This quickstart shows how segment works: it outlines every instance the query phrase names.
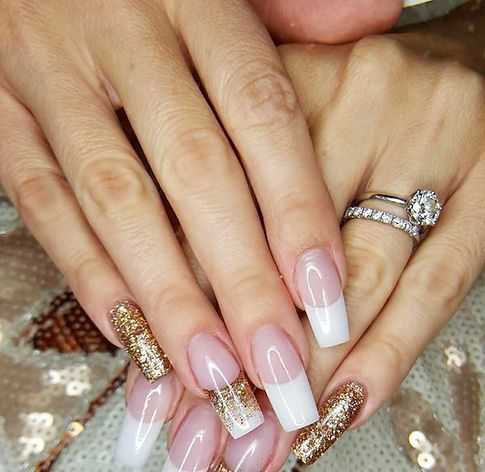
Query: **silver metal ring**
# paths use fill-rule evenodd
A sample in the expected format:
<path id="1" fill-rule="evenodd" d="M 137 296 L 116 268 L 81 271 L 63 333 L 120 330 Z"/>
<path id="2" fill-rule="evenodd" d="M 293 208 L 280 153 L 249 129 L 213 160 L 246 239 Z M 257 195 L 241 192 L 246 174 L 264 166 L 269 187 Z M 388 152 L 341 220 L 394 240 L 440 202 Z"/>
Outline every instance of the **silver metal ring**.
<path id="1" fill-rule="evenodd" d="M 387 212 L 372 208 L 357 206 L 349 206 L 345 212 L 343 219 L 343 224 L 352 219 L 365 219 L 377 221 L 394 227 L 403 231 L 413 238 L 416 244 L 420 242 L 421 232 L 419 227 L 410 221 Z"/>
<path id="2" fill-rule="evenodd" d="M 388 203 L 397 205 L 405 209 L 409 217 L 410 222 L 423 229 L 437 224 L 442 208 L 437 197 L 435 192 L 431 190 L 423 190 L 419 189 L 406 199 L 396 196 L 379 193 L 369 192 L 365 193 L 356 201 L 356 205 L 369 200 L 375 200 L 384 201 Z"/>

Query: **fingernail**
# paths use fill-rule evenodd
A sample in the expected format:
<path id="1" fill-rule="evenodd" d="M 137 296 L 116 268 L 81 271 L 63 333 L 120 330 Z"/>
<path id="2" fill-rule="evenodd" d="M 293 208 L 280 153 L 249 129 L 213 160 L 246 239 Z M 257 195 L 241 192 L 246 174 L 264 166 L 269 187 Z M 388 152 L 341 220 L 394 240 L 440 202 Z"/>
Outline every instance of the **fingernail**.
<path id="1" fill-rule="evenodd" d="M 227 443 L 223 458 L 223 462 L 217 466 L 216 472 L 259 472 L 263 470 L 271 458 L 276 446 L 278 435 L 281 430 L 274 416 L 271 412 L 264 412 L 265 422 L 255 430 L 239 439 L 230 439 Z"/>
<path id="2" fill-rule="evenodd" d="M 221 420 L 233 438 L 239 438 L 256 428 L 264 422 L 264 417 L 250 385 L 234 357 L 221 340 L 208 333 L 203 333 L 196 336 L 190 343 L 188 349 L 189 360 L 193 373 L 199 384 L 204 390 L 211 404 L 219 416 Z"/>
<path id="3" fill-rule="evenodd" d="M 217 416 L 210 407 L 202 405 L 198 405 L 189 412 L 177 431 L 164 466 L 161 472 L 206 472 L 209 468 L 217 451 L 220 439 L 220 423 Z"/>
<path id="4" fill-rule="evenodd" d="M 350 426 L 363 405 L 365 400 L 365 390 L 363 386 L 358 383 L 353 381 L 349 381 L 336 389 L 328 399 L 320 410 L 320 417 L 318 421 L 301 432 L 293 444 L 292 448 L 295 455 L 305 464 L 311 464 L 318 460 Z"/>
<path id="5" fill-rule="evenodd" d="M 115 304 L 110 313 L 112 323 L 125 349 L 148 381 L 153 382 L 169 373 L 172 369 L 172 365 L 156 340 L 140 308 L 132 302 L 128 301 L 123 301 Z"/>
<path id="6" fill-rule="evenodd" d="M 148 382 L 142 375 L 138 375 L 131 390 L 124 419 L 118 439 L 115 451 L 115 461 L 121 465 L 136 468 L 142 468 L 146 462 L 168 414 L 174 400 L 176 392 L 174 374 L 169 374 L 152 383 Z"/>
<path id="7" fill-rule="evenodd" d="M 252 346 L 255 365 L 269 399 L 281 425 L 285 431 L 292 431 L 303 427 L 318 420 L 318 413 L 311 389 L 301 360 L 287 336 L 281 329 L 271 326 L 267 326 L 260 329 L 254 337 Z"/>
<path id="8" fill-rule="evenodd" d="M 296 265 L 295 277 L 297 289 L 303 303 L 314 334 L 320 347 L 330 347 L 347 342 L 349 338 L 349 329 L 346 309 L 339 277 L 336 266 L 327 252 L 322 249 L 312 249 L 301 256 Z"/>

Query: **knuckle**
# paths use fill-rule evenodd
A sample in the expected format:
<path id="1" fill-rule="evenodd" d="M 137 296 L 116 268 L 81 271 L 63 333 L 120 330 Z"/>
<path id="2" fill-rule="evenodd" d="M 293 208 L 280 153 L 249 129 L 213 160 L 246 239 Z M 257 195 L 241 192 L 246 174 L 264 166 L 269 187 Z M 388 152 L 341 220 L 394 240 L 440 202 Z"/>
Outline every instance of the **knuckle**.
<path id="1" fill-rule="evenodd" d="M 228 143 L 218 130 L 210 127 L 189 130 L 179 134 L 169 148 L 165 158 L 161 159 L 159 165 L 159 174 L 164 185 L 168 192 L 178 194 L 190 187 L 193 191 L 207 190 L 212 187 L 215 182 L 225 178 L 232 168 L 232 156 Z"/>
<path id="2" fill-rule="evenodd" d="M 377 80 L 380 90 L 388 84 L 392 85 L 394 79 L 401 74 L 406 67 L 406 60 L 408 56 L 404 48 L 397 39 L 383 36 L 368 36 L 358 41 L 352 48 L 348 61 L 347 70 L 348 76 L 357 81 L 373 82 Z"/>
<path id="3" fill-rule="evenodd" d="M 319 240 L 312 217 L 311 210 L 315 208 L 314 201 L 305 196 L 300 192 L 292 192 L 277 198 L 274 204 L 271 217 L 277 228 L 277 238 L 293 245 L 297 241 L 306 241 L 307 246 L 312 241 L 316 242 Z M 267 225 L 267 232 L 269 229 L 273 225 Z"/>
<path id="4" fill-rule="evenodd" d="M 118 166 L 108 160 L 97 160 L 85 165 L 80 172 L 80 198 L 83 205 L 94 207 L 95 211 L 105 215 L 140 208 L 148 203 L 154 195 L 146 176 L 142 170 L 136 169 L 132 166 L 126 165 Z"/>
<path id="5" fill-rule="evenodd" d="M 39 225 L 51 222 L 55 219 L 59 218 L 68 207 L 65 203 L 65 198 L 69 191 L 69 185 L 63 176 L 54 172 L 49 172 L 45 171 L 37 174 L 22 178 L 17 183 L 13 183 L 14 197 L 19 213 L 28 224 Z"/>
<path id="6" fill-rule="evenodd" d="M 240 122 L 245 123 L 244 128 L 272 128 L 285 126 L 292 122 L 298 114 L 298 102 L 296 94 L 287 76 L 283 72 L 275 71 L 262 73 L 258 72 L 254 73 L 254 67 L 251 72 L 246 74 L 239 82 L 243 84 L 238 87 L 238 92 L 232 95 L 233 106 L 229 107 L 235 115 L 241 117 Z"/>
<path id="7" fill-rule="evenodd" d="M 446 261 L 430 263 L 428 262 L 418 262 L 409 265 L 404 276 L 400 282 L 408 287 L 413 287 L 416 299 L 421 303 L 433 306 L 433 311 L 442 309 L 447 311 L 461 300 L 467 290 L 469 282 L 469 277 L 466 270 L 457 264 L 450 264 L 450 260 Z M 464 257 L 463 253 L 460 257 Z"/>
<path id="8" fill-rule="evenodd" d="M 383 336 L 377 337 L 373 342 L 378 348 L 381 355 L 380 357 L 386 362 L 386 371 L 397 373 L 401 376 L 405 375 L 409 367 L 412 357 L 410 353 L 408 354 L 402 339 L 394 334 L 390 333 L 386 333 L 385 337 Z"/>
<path id="9" fill-rule="evenodd" d="M 258 305 L 258 313 L 271 313 L 274 307 L 273 294 L 280 290 L 281 279 L 272 277 L 262 272 L 253 270 L 255 268 L 244 268 L 230 275 L 225 279 L 231 281 L 224 290 L 231 294 L 231 298 L 235 300 L 235 304 L 240 305 L 244 302 L 245 303 L 249 300 Z"/>
<path id="10" fill-rule="evenodd" d="M 358 306 L 361 299 L 375 299 L 376 295 L 376 287 L 385 291 L 389 284 L 389 275 L 388 262 L 384 253 L 377 248 L 373 244 L 365 243 L 355 235 L 352 239 L 348 237 L 344 244 L 348 265 L 348 282 L 346 287 L 349 303 L 354 299 Z"/>

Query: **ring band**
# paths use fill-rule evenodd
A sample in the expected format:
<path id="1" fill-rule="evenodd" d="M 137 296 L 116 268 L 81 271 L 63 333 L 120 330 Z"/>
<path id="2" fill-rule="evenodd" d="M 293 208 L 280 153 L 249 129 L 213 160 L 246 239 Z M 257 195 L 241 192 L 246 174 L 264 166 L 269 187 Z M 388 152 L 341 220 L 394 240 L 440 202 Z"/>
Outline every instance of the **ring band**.
<path id="1" fill-rule="evenodd" d="M 362 195 L 356 202 L 357 205 L 369 200 L 378 200 L 397 205 L 405 209 L 412 223 L 422 229 L 424 229 L 430 226 L 435 226 L 439 218 L 442 208 L 437 197 L 435 192 L 431 190 L 424 190 L 418 189 L 407 199 L 396 196 L 379 193 L 369 192 Z"/>
<path id="2" fill-rule="evenodd" d="M 390 213 L 383 211 L 377 209 L 359 206 L 352 206 L 346 209 L 343 219 L 343 224 L 352 219 L 366 219 L 380 222 L 394 227 L 403 231 L 414 239 L 416 244 L 419 242 L 421 233 L 419 227 L 410 221 L 399 217 Z"/>

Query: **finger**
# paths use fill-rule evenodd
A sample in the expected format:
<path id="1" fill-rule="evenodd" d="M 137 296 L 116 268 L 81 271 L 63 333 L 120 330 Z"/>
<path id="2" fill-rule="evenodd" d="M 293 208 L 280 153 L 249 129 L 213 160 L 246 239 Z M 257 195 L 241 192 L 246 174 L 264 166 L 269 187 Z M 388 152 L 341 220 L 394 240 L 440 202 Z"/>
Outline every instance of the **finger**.
<path id="1" fill-rule="evenodd" d="M 265 30 L 249 7 L 238 0 L 212 2 L 214 9 L 207 9 L 203 3 L 188 4 L 181 2 L 174 15 L 174 20 L 185 42 L 210 98 L 240 156 L 262 212 L 268 240 L 275 260 L 296 303 L 307 310 L 321 347 L 327 347 L 348 341 L 348 325 L 341 287 L 345 272 L 338 224 L 332 203 L 321 178 L 308 130 L 295 93 L 275 48 Z M 322 327 L 321 317 L 335 321 L 328 334 Z"/>
<path id="2" fill-rule="evenodd" d="M 227 434 L 223 431 L 218 417 L 206 402 L 195 397 L 186 391 L 181 403 L 178 408 L 170 428 L 168 444 L 168 457 L 161 472 L 176 472 L 184 470 L 202 471 L 213 470 L 209 468 L 216 465 L 223 446 L 227 439 Z"/>
<path id="3" fill-rule="evenodd" d="M 174 372 L 172 372 L 152 383 L 147 381 L 135 365 L 131 363 L 125 389 L 127 401 L 125 414 L 116 445 L 114 457 L 118 464 L 128 467 L 143 469 L 157 439 L 164 423 L 172 417 L 183 393 L 183 387 L 178 381 Z"/>
<path id="4" fill-rule="evenodd" d="M 129 300 L 116 303 L 111 312 L 111 318 L 127 351 L 142 369 L 149 382 L 169 372 L 171 359 L 180 379 L 184 385 L 198 395 L 207 394 L 216 408 L 218 397 L 215 392 L 227 387 L 235 403 L 232 415 L 222 408 L 218 410 L 225 424 L 236 437 L 257 426 L 263 419 L 244 374 L 233 344 L 222 321 L 199 287 L 176 238 L 161 202 L 157 189 L 135 154 L 121 129 L 114 113 L 107 100 L 95 94 L 76 73 L 63 70 L 62 77 L 48 77 L 43 84 L 45 93 L 51 97 L 48 111 L 35 94 L 27 96 L 34 110 L 90 224 L 108 252 L 139 303 L 141 310 Z M 206 357 L 199 355 L 200 350 L 212 353 L 212 363 L 205 363 Z M 217 374 L 212 371 L 213 365 L 218 365 Z M 194 345 L 194 351 L 189 352 L 188 345 Z M 76 102 L 76 115 L 71 109 Z"/>
<path id="5" fill-rule="evenodd" d="M 485 166 L 482 161 L 474 170 L 473 175 L 447 202 L 440 221 L 418 250 L 404 271 L 393 294 L 377 319 L 341 364 L 328 385 L 322 399 L 327 399 L 323 406 L 319 422 L 310 429 L 303 432 L 294 445 L 295 453 L 306 463 L 314 462 L 350 425 L 356 427 L 366 422 L 373 413 L 385 403 L 400 384 L 426 346 L 454 313 L 481 270 L 485 261 L 485 253 L 482 242 L 485 234 L 485 216 L 480 203 L 484 197 L 483 191 L 477 192 L 485 175 Z M 337 410 L 342 412 L 336 421 L 328 421 L 329 415 Z M 310 441 L 312 446 L 305 450 Z"/>
<path id="6" fill-rule="evenodd" d="M 250 0 L 254 7 L 271 33 L 279 40 L 286 43 L 293 42 L 339 44 L 357 40 L 367 35 L 385 32 L 393 26 L 399 17 L 402 7 L 402 0 L 357 0 L 342 2 L 305 0 L 297 2 L 290 0 Z"/>
<path id="7" fill-rule="evenodd" d="M 110 80 L 123 103 L 155 174 L 177 216 L 198 260 L 208 276 L 225 320 L 246 370 L 254 383 L 265 386 L 286 428 L 296 429 L 315 420 L 316 410 L 304 369 L 306 343 L 300 321 L 271 256 L 244 174 L 222 130 L 184 63 L 174 35 L 167 32 L 167 26 L 162 32 L 148 28 L 143 31 L 143 41 L 138 43 L 139 51 L 132 47 L 132 35 L 117 38 L 125 43 L 138 67 L 130 68 L 128 60 L 120 64 L 112 49 L 102 49 L 99 54 L 105 76 Z M 200 375 L 202 354 L 212 344 L 210 335 L 201 336 L 191 344 L 190 338 L 174 341 L 171 333 L 172 342 L 186 343 L 189 361 L 199 382 L 205 390 L 209 388 L 207 377 Z M 263 329 L 278 341 L 282 361 L 288 368 L 279 370 L 280 374 L 276 380 L 269 374 L 271 370 L 264 352 L 272 347 Z M 164 44 L 171 52 L 160 51 L 160 44 Z M 287 384 L 287 391 L 277 387 L 282 383 Z M 307 398 L 305 402 L 294 401 L 296 397 Z M 168 344 L 163 344 L 169 356 L 171 352 Z M 288 391 L 296 392 L 291 400 Z M 204 322 L 198 317 L 199 326 Z M 165 18 L 160 14 L 162 25 Z"/>
<path id="8" fill-rule="evenodd" d="M 2 92 L 0 96 L 0 139 L 2 143 L 0 161 L 0 177 L 5 188 L 29 229 L 46 251 L 66 278 L 76 297 L 96 325 L 107 339 L 119 346 L 120 342 L 109 320 L 108 314 L 111 307 L 116 300 L 132 298 L 130 291 L 103 247 L 90 228 L 36 121 L 28 111 L 12 97 Z"/>

